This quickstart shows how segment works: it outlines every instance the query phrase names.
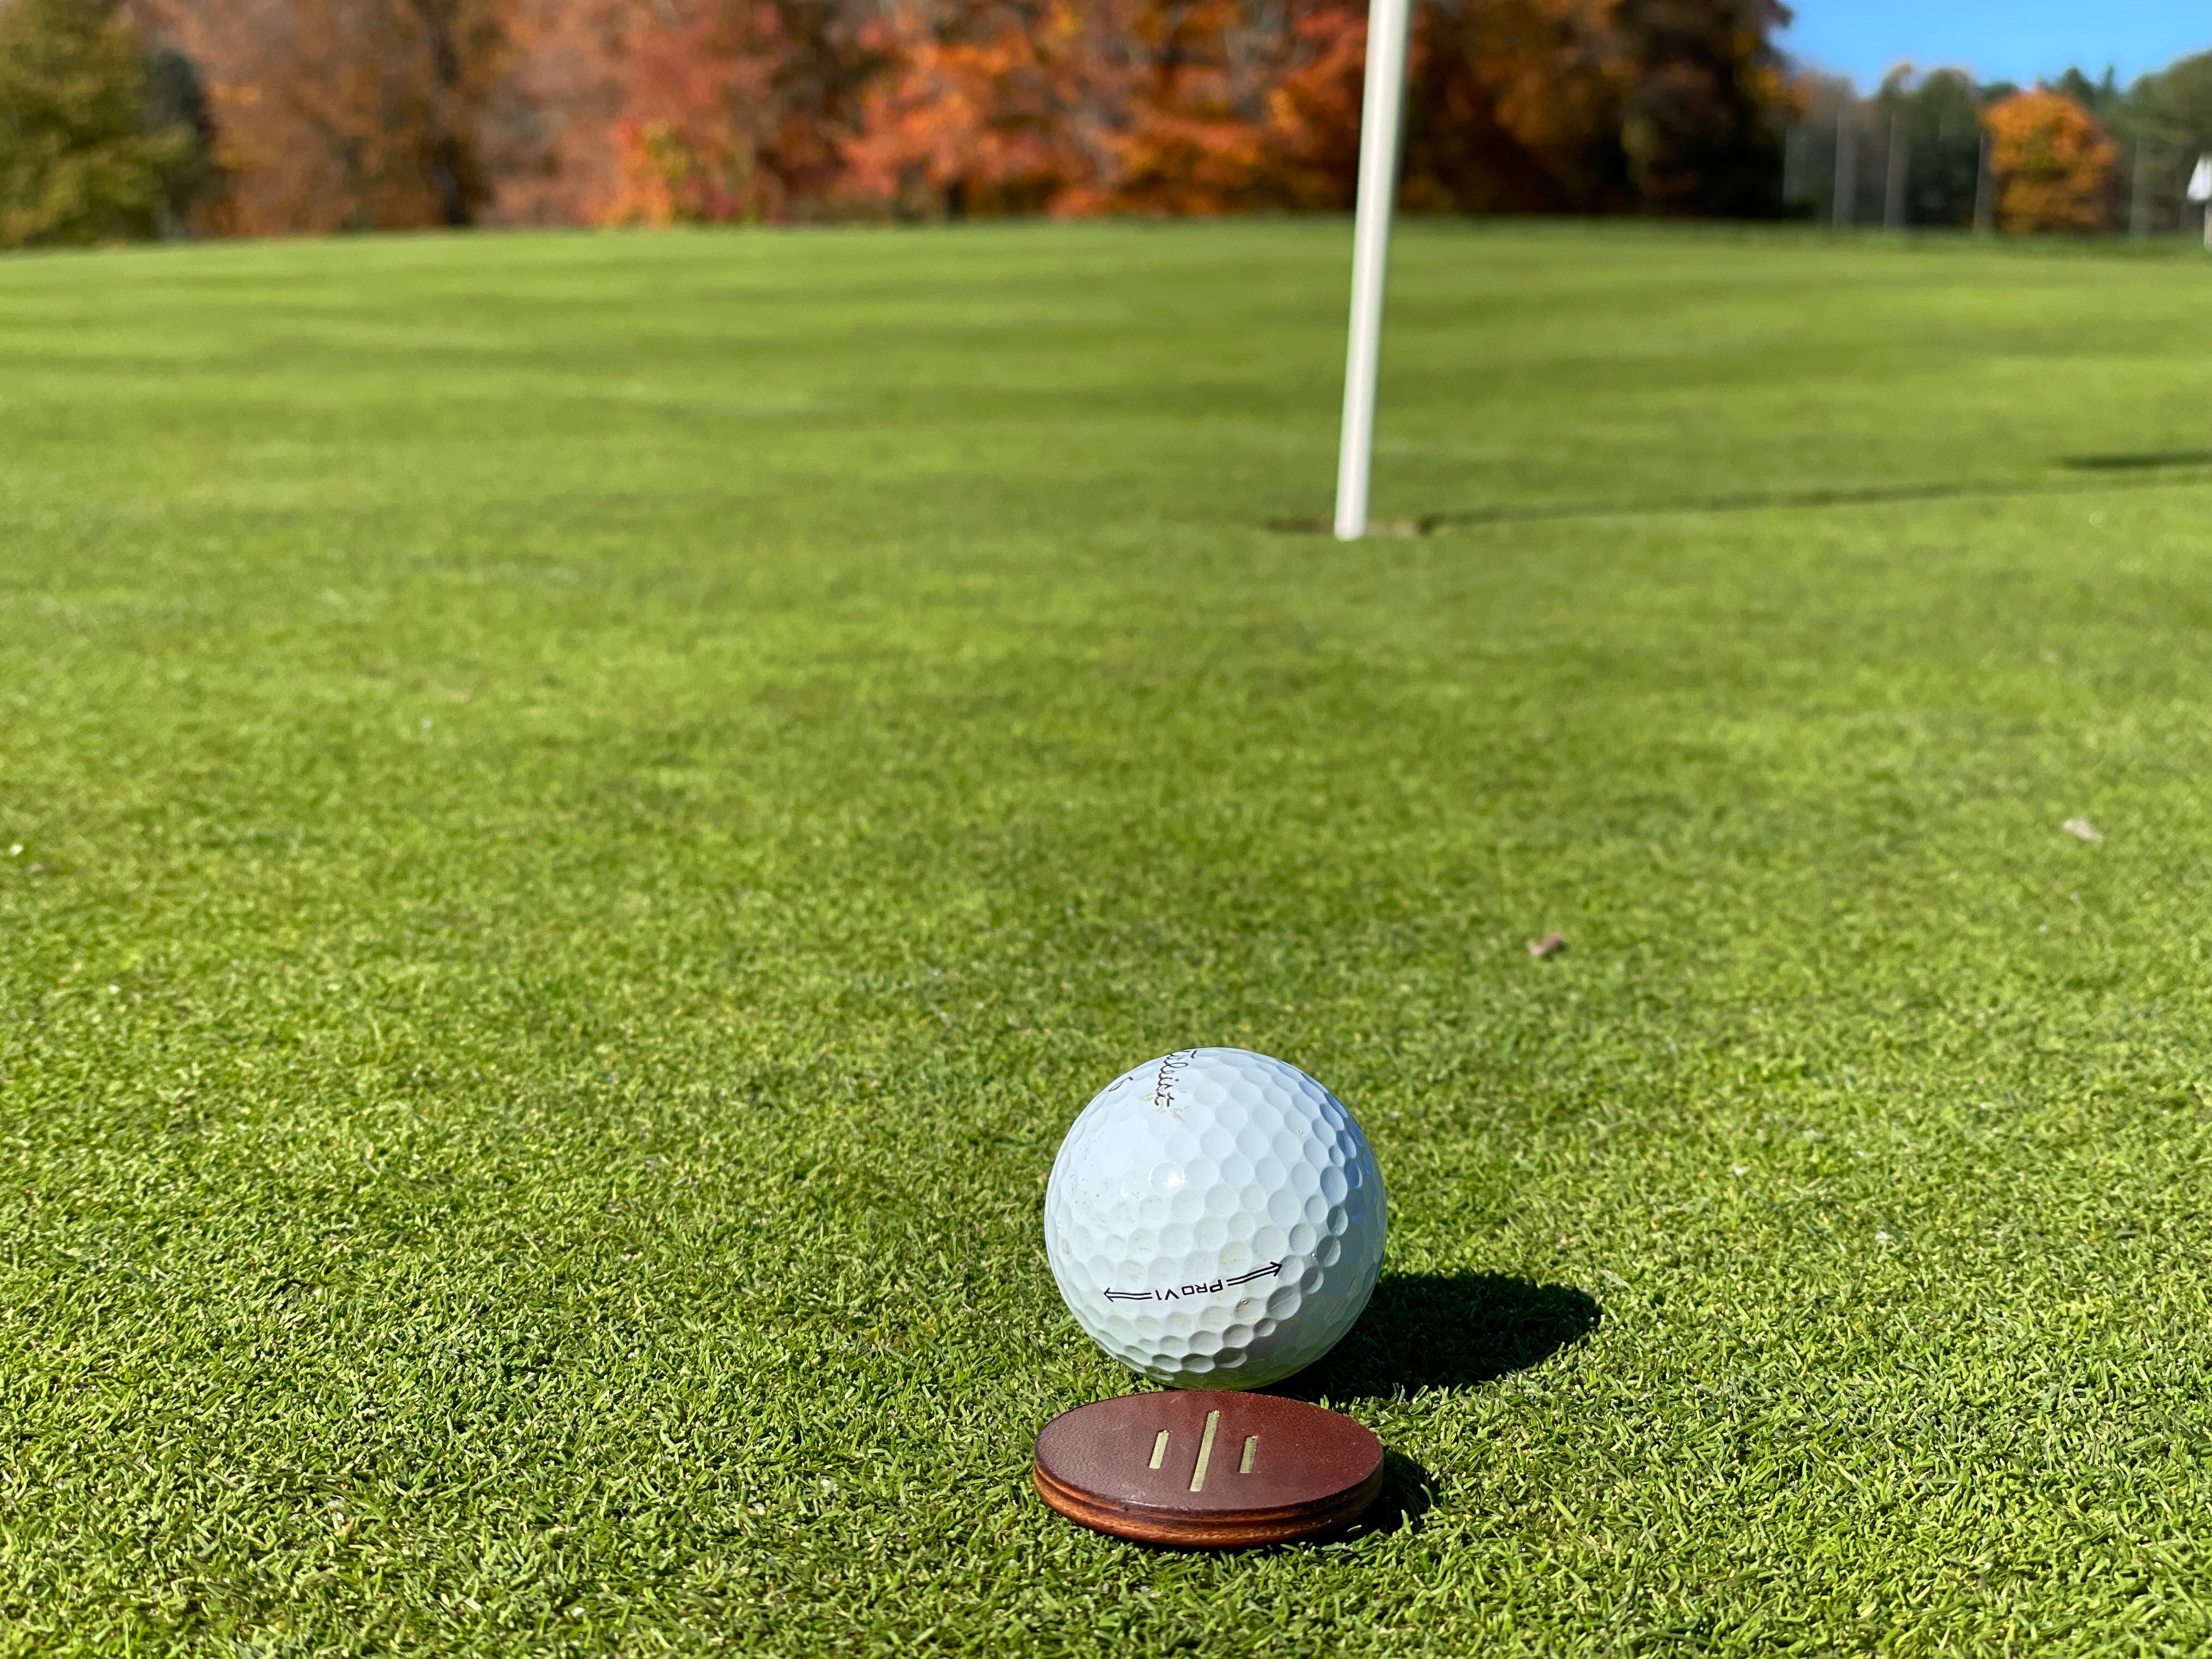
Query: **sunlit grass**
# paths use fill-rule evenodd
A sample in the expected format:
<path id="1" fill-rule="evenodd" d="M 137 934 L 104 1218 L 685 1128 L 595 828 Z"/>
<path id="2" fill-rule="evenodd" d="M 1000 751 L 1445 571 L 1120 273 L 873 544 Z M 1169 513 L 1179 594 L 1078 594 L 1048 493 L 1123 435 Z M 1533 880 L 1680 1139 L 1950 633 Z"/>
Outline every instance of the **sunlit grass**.
<path id="1" fill-rule="evenodd" d="M 2201 1649 L 2212 1491 L 2206 915 L 2212 887 L 2206 271 L 2199 262 L 1691 229 L 1413 226 L 1400 246 L 1376 510 L 1436 532 L 1349 547 L 1266 526 L 1327 513 L 1348 235 L 1338 223 L 772 235 L 370 240 L 0 262 L 0 1652 L 1293 1654 Z M 1386 1513 L 1338 1545 L 1221 1558 L 1151 1553 L 1072 1529 L 1026 1491 L 1033 1434 L 1057 1410 L 1133 1386 L 1060 1311 L 1040 1247 L 1042 1183 L 1066 1121 L 1125 1066 L 1200 1042 L 1256 1047 L 1313 1071 L 1362 1115 L 1394 1200 L 1390 1268 L 1366 1323 L 1301 1387 L 1369 1423 L 1397 1455 Z"/>

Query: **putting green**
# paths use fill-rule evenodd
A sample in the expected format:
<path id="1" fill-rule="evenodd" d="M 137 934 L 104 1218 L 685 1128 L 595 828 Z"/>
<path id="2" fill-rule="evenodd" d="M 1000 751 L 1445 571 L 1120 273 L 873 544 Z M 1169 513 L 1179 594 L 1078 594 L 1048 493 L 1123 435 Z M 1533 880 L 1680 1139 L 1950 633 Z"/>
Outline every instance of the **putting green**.
<path id="1" fill-rule="evenodd" d="M 2212 620 L 2207 266 L 2191 252 L 1835 240 L 1798 232 L 1413 224 L 1401 239 L 1385 370 L 1376 508 L 1437 532 L 1344 546 L 1266 526 L 1328 512 L 1349 227 L 1346 224 L 397 240 L 165 248 L 0 264 L 0 1652 L 1316 1654 L 2201 1650 L 2212 1562 Z M 1040 1247 L 1043 1177 L 1065 1123 L 1119 1069 L 1193 1043 L 1248 1045 L 1305 1066 L 1359 1111 L 1390 1185 L 1391 1260 L 1363 1326 L 1297 1388 L 1367 1423 L 1395 1455 L 1375 1522 L 1339 1544 L 1224 1558 L 1149 1553 L 1073 1528 L 1028 1491 L 1031 1439 L 1054 1413 L 1129 1386 L 1059 1309 Z"/>

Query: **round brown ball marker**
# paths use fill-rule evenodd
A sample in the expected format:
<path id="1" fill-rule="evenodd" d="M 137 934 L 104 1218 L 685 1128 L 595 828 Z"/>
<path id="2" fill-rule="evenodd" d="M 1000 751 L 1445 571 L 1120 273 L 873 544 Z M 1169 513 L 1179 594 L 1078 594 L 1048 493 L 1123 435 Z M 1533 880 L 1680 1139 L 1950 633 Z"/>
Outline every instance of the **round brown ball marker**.
<path id="1" fill-rule="evenodd" d="M 1043 1501 L 1060 1514 L 1097 1530 L 1144 1542 L 1199 1547 L 1247 1547 L 1300 1539 L 1352 1521 L 1366 1510 L 1383 1484 L 1383 1449 L 1374 1433 L 1346 1417 L 1291 1399 L 1243 1392 L 1164 1391 L 1109 1399 L 1065 1413 L 1046 1425 L 1038 1440 L 1031 1478 Z"/>

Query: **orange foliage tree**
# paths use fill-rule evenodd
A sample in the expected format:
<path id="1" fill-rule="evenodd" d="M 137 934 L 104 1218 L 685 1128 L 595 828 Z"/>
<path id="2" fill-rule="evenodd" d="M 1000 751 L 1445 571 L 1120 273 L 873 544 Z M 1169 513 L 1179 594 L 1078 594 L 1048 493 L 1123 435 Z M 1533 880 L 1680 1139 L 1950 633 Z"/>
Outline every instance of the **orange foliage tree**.
<path id="1" fill-rule="evenodd" d="M 1990 138 L 1990 166 L 1997 183 L 1996 213 L 2007 230 L 2093 231 L 2104 226 L 2108 208 L 2110 180 L 2118 150 L 2092 115 L 2072 100 L 2045 88 L 2016 94 L 1991 106 L 1981 117 Z"/>
<path id="2" fill-rule="evenodd" d="M 870 26 L 866 39 L 884 65 L 860 106 L 858 128 L 844 146 L 856 194 L 904 215 L 923 216 L 1064 210 L 1070 201 L 1097 191 L 1114 167 L 1113 146 L 1133 70 L 1126 34 L 1127 0 L 907 0 Z"/>
<path id="3" fill-rule="evenodd" d="M 1115 169 L 1103 188 L 1067 203 L 1066 210 L 1213 216 L 1260 209 L 1334 208 L 1349 201 L 1356 172 L 1359 103 L 1365 40 L 1365 15 L 1337 0 L 1255 6 L 1238 0 L 1193 0 L 1193 3 L 1155 3 L 1139 16 L 1137 35 L 1144 48 L 1124 129 L 1113 144 Z"/>
<path id="4" fill-rule="evenodd" d="M 861 104 L 860 127 L 846 147 L 854 191 L 899 214 L 955 216 L 1035 211 L 1066 216 L 1125 213 L 1200 216 L 1262 208 L 1334 207 L 1347 199 L 1356 154 L 1364 13 L 1341 0 L 908 0 L 871 34 L 886 67 Z"/>

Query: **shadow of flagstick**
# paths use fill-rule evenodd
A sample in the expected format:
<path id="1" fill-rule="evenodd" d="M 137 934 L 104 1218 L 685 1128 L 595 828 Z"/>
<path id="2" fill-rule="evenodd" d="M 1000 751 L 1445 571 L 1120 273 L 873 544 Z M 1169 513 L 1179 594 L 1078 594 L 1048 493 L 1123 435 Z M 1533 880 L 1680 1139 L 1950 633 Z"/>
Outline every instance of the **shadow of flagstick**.
<path id="1" fill-rule="evenodd" d="M 1407 538 L 1436 534 L 1450 529 L 1503 524 L 1676 514 L 1698 514 L 1967 500 L 2058 496 L 2186 486 L 2212 482 L 2212 451 L 2169 451 L 2064 458 L 2059 464 L 2072 471 L 2102 475 L 2093 478 L 1936 483 L 1747 492 L 1640 501 L 1536 502 L 1431 513 L 1413 519 L 1377 522 L 1371 533 L 1383 537 Z M 1286 534 L 1329 533 L 1330 522 L 1316 517 L 1283 517 L 1266 520 L 1266 528 Z M 2179 472 L 2183 476 L 2118 477 L 2114 474 Z"/>

